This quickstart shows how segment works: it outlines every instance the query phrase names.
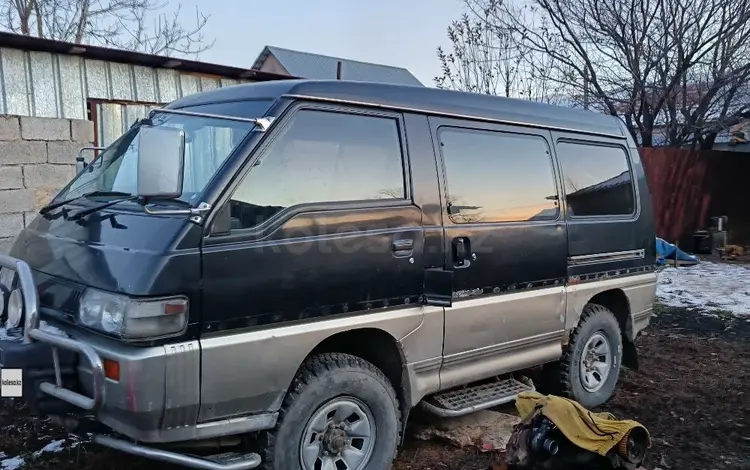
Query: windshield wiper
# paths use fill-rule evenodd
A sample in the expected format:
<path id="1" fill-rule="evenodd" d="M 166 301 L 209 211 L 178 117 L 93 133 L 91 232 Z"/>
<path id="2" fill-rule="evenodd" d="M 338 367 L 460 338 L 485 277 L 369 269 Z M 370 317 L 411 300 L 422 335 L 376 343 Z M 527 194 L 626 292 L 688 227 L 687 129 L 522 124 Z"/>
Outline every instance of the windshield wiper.
<path id="1" fill-rule="evenodd" d="M 138 200 L 140 197 L 126 193 L 122 193 L 123 195 L 127 195 L 127 197 L 120 198 L 92 207 L 81 210 L 68 217 L 68 220 L 77 220 L 85 216 L 95 212 L 126 201 Z M 145 200 L 141 203 L 145 206 L 146 204 L 171 203 L 178 203 L 182 205 L 190 206 L 190 203 L 176 198 L 171 198 L 167 199 L 160 199 L 157 201 L 149 201 Z"/>
<path id="2" fill-rule="evenodd" d="M 49 204 L 40 209 L 39 213 L 43 215 L 53 210 L 83 198 L 90 197 L 114 197 L 121 196 L 126 198 L 124 199 L 119 199 L 113 203 L 121 202 L 130 198 L 134 198 L 134 196 L 129 193 L 118 191 L 92 191 L 79 196 Z"/>
<path id="3" fill-rule="evenodd" d="M 80 218 L 98 211 L 123 202 L 138 199 L 138 196 L 128 195 L 128 197 L 120 198 L 92 207 L 81 210 L 71 215 L 67 220 L 76 220 L 80 219 Z"/>

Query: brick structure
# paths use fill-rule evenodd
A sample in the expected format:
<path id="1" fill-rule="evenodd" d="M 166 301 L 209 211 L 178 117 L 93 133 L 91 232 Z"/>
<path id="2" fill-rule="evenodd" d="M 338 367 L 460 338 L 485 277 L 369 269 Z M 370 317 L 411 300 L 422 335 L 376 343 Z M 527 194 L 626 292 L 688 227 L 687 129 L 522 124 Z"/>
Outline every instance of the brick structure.
<path id="1" fill-rule="evenodd" d="M 18 116 L 0 116 L 0 252 L 8 252 L 15 236 L 36 217 L 38 210 L 52 199 L 57 192 L 68 183 L 75 174 L 75 158 L 79 149 L 86 146 L 91 146 L 94 140 L 94 129 L 92 121 Z"/>

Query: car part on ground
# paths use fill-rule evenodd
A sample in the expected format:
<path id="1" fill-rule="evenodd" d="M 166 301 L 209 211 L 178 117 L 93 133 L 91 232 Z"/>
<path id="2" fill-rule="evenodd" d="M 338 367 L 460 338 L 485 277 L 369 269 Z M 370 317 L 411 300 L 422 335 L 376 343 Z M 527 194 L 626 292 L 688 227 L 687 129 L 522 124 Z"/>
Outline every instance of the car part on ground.
<path id="1" fill-rule="evenodd" d="M 592 413 L 574 401 L 554 396 L 546 396 L 533 392 L 520 394 L 516 406 L 523 420 L 514 429 L 507 446 L 507 465 L 509 469 L 560 470 L 572 468 L 581 469 L 620 469 L 635 470 L 641 465 L 651 444 L 650 436 L 645 427 L 632 420 L 620 420 L 608 413 Z"/>

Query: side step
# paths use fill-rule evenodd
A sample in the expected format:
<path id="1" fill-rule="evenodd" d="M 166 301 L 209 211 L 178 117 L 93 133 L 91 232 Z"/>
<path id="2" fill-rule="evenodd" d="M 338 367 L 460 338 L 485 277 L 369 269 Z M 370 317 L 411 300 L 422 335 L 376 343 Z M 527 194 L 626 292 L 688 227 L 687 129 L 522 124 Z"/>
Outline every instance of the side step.
<path id="1" fill-rule="evenodd" d="M 428 411 L 441 417 L 452 417 L 461 416 L 514 401 L 519 393 L 526 391 L 536 391 L 531 380 L 524 377 L 519 380 L 506 377 L 478 383 L 434 394 L 422 401 L 422 406 Z"/>
<path id="2" fill-rule="evenodd" d="M 93 442 L 132 455 L 200 470 L 249 470 L 257 467 L 262 463 L 259 455 L 252 453 L 247 454 L 233 453 L 226 453 L 205 457 L 201 457 L 178 453 L 150 447 L 123 440 L 113 438 L 109 436 L 99 434 L 93 436 Z"/>

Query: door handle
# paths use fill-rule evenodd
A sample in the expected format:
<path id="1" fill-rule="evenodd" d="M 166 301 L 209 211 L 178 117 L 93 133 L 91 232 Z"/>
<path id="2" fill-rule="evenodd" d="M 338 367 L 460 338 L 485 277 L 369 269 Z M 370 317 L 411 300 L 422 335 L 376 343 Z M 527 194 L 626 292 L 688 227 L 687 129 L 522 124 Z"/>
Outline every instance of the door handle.
<path id="1" fill-rule="evenodd" d="M 471 247 L 469 237 L 457 237 L 452 240 L 453 256 L 454 266 L 457 268 L 465 268 L 471 265 L 470 260 L 475 258 L 475 256 L 470 254 L 471 252 Z"/>
<path id="2" fill-rule="evenodd" d="M 401 256 L 405 256 L 410 255 L 413 249 L 414 245 L 414 241 L 411 239 L 401 239 L 395 240 L 392 244 L 392 250 L 396 255 Z"/>

